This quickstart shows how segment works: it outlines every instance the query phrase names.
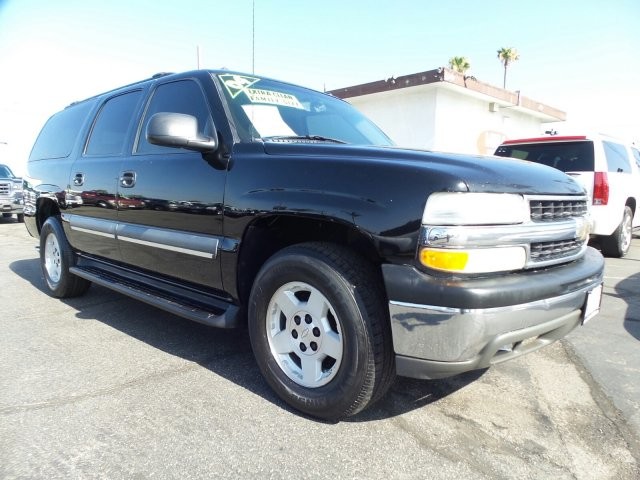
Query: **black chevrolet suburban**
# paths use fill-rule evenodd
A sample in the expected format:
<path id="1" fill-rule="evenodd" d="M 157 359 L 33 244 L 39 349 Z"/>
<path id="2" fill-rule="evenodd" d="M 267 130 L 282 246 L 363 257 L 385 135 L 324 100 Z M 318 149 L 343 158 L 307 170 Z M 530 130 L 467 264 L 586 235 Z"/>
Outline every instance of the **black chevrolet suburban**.
<path id="1" fill-rule="evenodd" d="M 73 104 L 49 118 L 32 148 L 25 183 L 25 222 L 29 232 L 40 239 L 40 256 L 45 282 L 52 296 L 64 298 L 83 294 L 94 282 L 192 320 L 223 328 L 247 326 L 256 361 L 270 386 L 290 405 L 310 415 L 333 420 L 355 414 L 384 395 L 396 374 L 418 378 L 440 378 L 492 365 L 552 343 L 599 312 L 603 273 L 603 257 L 588 245 L 590 221 L 586 192 L 560 170 L 511 159 L 399 149 L 373 124 L 347 103 L 329 95 L 254 75 L 202 70 L 178 74 L 163 74 Z"/>

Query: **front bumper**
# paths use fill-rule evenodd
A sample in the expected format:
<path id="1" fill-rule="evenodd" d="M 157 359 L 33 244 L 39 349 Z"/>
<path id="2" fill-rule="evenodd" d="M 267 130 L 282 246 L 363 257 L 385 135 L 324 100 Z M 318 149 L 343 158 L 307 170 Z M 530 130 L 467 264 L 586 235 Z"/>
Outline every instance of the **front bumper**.
<path id="1" fill-rule="evenodd" d="M 383 265 L 383 273 L 388 295 L 397 375 L 419 378 L 441 378 L 488 366 L 532 351 L 561 338 L 581 323 L 588 293 L 602 284 L 604 261 L 599 252 L 590 247 L 582 258 L 569 264 L 538 271 L 506 274 L 498 277 L 478 279 L 455 279 L 434 277 L 407 265 Z"/>
<path id="2" fill-rule="evenodd" d="M 9 197 L 0 197 L 0 213 L 23 214 L 23 201 L 21 196 L 13 196 Z"/>

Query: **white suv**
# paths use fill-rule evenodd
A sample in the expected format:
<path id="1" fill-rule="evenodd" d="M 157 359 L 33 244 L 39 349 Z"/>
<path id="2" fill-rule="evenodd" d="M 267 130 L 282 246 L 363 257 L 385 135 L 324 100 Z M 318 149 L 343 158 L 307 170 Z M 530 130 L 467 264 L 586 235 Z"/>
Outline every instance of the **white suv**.
<path id="1" fill-rule="evenodd" d="M 631 242 L 632 230 L 640 226 L 640 214 L 636 215 L 638 203 L 640 202 L 640 151 L 635 147 L 614 138 L 600 135 L 588 136 L 552 136 L 512 140 L 508 140 L 498 147 L 495 154 L 504 157 L 511 157 L 543 164 L 559 169 L 573 177 L 585 187 L 592 204 L 591 212 L 594 222 L 592 233 L 598 238 L 603 254 L 613 257 L 622 257 L 628 252 Z"/>

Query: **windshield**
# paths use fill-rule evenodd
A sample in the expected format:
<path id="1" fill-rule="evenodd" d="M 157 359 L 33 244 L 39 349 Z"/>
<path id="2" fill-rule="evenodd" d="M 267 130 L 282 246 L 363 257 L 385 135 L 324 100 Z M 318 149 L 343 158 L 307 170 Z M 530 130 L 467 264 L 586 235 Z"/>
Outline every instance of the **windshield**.
<path id="1" fill-rule="evenodd" d="M 4 165 L 0 165 L 0 178 L 13 178 L 14 176 L 10 169 L 6 166 Z"/>
<path id="2" fill-rule="evenodd" d="M 360 145 L 373 145 L 388 146 L 394 143 L 374 124 L 349 104 L 337 98 L 308 89 L 257 77 L 235 74 L 219 74 L 217 76 L 223 86 L 223 90 L 240 137 L 244 141 L 252 141 L 257 139 L 276 141 L 336 142 Z"/>
<path id="3" fill-rule="evenodd" d="M 530 161 L 550 166 L 565 172 L 592 172 L 594 169 L 594 155 L 593 142 L 588 141 L 582 142 L 557 142 L 505 145 L 500 146 L 495 153 L 497 156 L 510 157 Z"/>

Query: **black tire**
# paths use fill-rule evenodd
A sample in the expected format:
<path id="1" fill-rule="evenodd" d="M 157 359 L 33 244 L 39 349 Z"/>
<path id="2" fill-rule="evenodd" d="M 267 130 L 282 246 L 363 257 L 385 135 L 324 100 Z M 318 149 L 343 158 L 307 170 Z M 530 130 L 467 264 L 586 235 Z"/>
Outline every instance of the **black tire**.
<path id="1" fill-rule="evenodd" d="M 75 265 L 76 258 L 67 240 L 59 220 L 55 217 L 50 217 L 45 222 L 40 233 L 40 256 L 41 266 L 45 281 L 51 295 L 58 298 L 68 298 L 82 295 L 90 288 L 91 282 L 70 273 L 69 268 Z"/>
<path id="2" fill-rule="evenodd" d="M 20 223 L 24 223 L 24 214 L 17 214 L 17 221 Z"/>
<path id="3" fill-rule="evenodd" d="M 629 206 L 625 206 L 622 221 L 611 235 L 607 236 L 601 238 L 601 244 L 602 252 L 605 256 L 619 258 L 624 257 L 628 252 L 631 244 L 632 232 L 632 226 L 633 212 Z"/>
<path id="4" fill-rule="evenodd" d="M 286 248 L 271 257 L 260 270 L 254 282 L 249 303 L 249 332 L 253 351 L 260 369 L 270 386 L 289 405 L 309 415 L 326 420 L 335 421 L 357 413 L 384 395 L 395 377 L 394 359 L 386 300 L 379 273 L 370 264 L 353 252 L 341 246 L 327 243 L 307 243 Z"/>

